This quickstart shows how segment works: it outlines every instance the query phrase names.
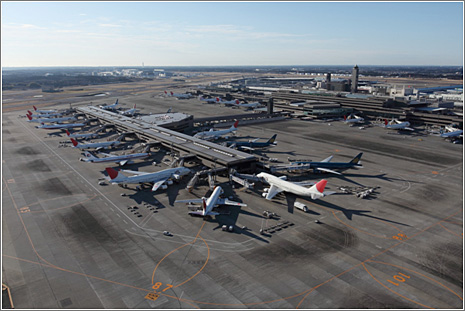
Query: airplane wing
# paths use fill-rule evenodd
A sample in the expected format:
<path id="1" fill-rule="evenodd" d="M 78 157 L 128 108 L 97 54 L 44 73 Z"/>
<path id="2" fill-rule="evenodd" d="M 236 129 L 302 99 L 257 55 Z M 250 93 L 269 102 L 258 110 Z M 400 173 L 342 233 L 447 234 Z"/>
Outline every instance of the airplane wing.
<path id="1" fill-rule="evenodd" d="M 341 173 L 336 171 L 325 168 L 316 168 L 317 170 L 329 173 L 337 174 L 338 175 L 342 175 Z"/>
<path id="2" fill-rule="evenodd" d="M 406 130 L 413 131 L 414 131 L 414 129 L 409 127 L 406 127 L 402 129 Z"/>
<path id="3" fill-rule="evenodd" d="M 247 204 L 234 201 L 232 201 L 228 199 L 218 199 L 217 204 L 222 205 L 226 205 L 243 206 L 247 206 Z"/>
<path id="4" fill-rule="evenodd" d="M 327 158 L 321 161 L 322 162 L 330 162 L 332 160 L 333 156 L 332 155 Z"/>
<path id="5" fill-rule="evenodd" d="M 168 178 L 167 178 L 160 180 L 154 183 L 153 188 L 152 186 L 152 191 L 156 191 Z"/>
<path id="6" fill-rule="evenodd" d="M 111 157 L 112 155 L 107 153 L 103 153 L 99 152 L 99 155 L 102 155 L 106 157 Z"/>
<path id="7" fill-rule="evenodd" d="M 268 200 L 271 200 L 275 195 L 283 191 L 283 190 L 278 187 L 275 185 L 271 185 L 271 186 L 266 196 L 267 201 Z"/>
<path id="8" fill-rule="evenodd" d="M 238 148 L 245 150 L 254 151 L 255 149 L 251 147 L 245 146 L 241 146 Z"/>

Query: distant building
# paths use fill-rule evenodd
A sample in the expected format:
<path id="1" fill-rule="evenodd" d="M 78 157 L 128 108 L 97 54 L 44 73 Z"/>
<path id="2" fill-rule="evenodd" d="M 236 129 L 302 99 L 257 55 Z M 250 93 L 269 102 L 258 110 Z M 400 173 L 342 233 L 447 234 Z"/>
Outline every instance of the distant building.
<path id="1" fill-rule="evenodd" d="M 331 73 L 327 73 L 326 78 L 326 89 L 329 90 L 331 89 L 330 84 L 331 86 Z"/>
<path id="2" fill-rule="evenodd" d="M 352 93 L 356 93 L 357 92 L 358 84 L 359 73 L 359 69 L 357 65 L 356 64 L 353 68 L 352 72 L 351 91 Z"/>

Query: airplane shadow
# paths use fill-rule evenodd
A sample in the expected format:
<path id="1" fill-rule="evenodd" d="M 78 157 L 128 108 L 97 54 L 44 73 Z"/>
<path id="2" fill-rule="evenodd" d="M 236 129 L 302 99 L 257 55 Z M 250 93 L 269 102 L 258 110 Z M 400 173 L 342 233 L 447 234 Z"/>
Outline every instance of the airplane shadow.
<path id="1" fill-rule="evenodd" d="M 410 227 L 410 225 L 383 218 L 370 215 L 366 214 L 372 212 L 368 210 L 356 210 L 346 209 L 344 208 L 328 202 L 320 200 L 316 200 L 315 202 L 318 202 L 319 205 L 324 206 L 330 209 L 341 211 L 348 220 L 352 220 L 353 216 L 358 216 L 370 218 L 387 222 L 404 226 Z"/>

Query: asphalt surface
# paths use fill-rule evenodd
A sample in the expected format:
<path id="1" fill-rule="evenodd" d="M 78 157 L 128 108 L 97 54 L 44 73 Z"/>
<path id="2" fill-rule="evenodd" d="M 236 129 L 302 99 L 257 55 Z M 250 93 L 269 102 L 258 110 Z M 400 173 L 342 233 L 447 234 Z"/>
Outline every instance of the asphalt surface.
<path id="1" fill-rule="evenodd" d="M 188 206 L 173 201 L 205 196 L 209 187 L 204 180 L 189 194 L 185 189 L 188 178 L 154 194 L 150 190 L 137 191 L 134 184 L 125 189 L 111 184 L 97 185 L 106 167 L 116 165 L 79 162 L 80 152 L 72 147 L 58 147 L 67 138 L 62 134 L 47 136 L 48 131 L 36 129 L 16 112 L 4 112 L 2 116 L 2 260 L 3 283 L 9 285 L 15 308 L 128 308 L 133 309 L 224 308 L 274 308 L 279 309 L 362 308 L 463 308 L 463 146 L 449 143 L 436 136 L 426 136 L 420 128 L 413 133 L 397 134 L 379 127 L 371 127 L 364 130 L 338 122 L 325 123 L 309 121 L 289 120 L 250 126 L 239 126 L 237 139 L 268 138 L 277 133 L 277 146 L 263 152 L 263 156 L 277 159 L 279 164 L 287 163 L 288 157 L 321 160 L 334 154 L 333 162 L 348 161 L 361 151 L 363 168 L 346 171 L 343 177 L 325 174 L 287 174 L 290 180 L 328 180 L 327 190 L 338 192 L 319 200 L 296 198 L 310 208 L 307 213 L 295 209 L 293 214 L 287 212 L 288 197 L 282 195 L 269 202 L 260 196 L 264 187 L 258 182 L 255 189 L 245 190 L 236 184 L 233 188 L 225 177 L 218 176 L 217 182 L 232 199 L 248 203 L 247 207 L 220 208 L 225 214 L 206 220 L 188 215 Z M 159 97 L 160 91 L 137 95 L 125 94 L 118 99 L 127 109 L 136 103 L 143 113 L 165 112 L 169 107 L 200 117 L 238 113 L 243 110 L 199 103 L 198 99 L 180 100 Z M 145 162 L 139 160 L 126 169 L 154 172 L 169 167 L 161 162 L 169 157 L 162 150 Z M 374 195 L 364 200 L 337 190 L 341 186 L 379 186 Z M 95 98 L 92 103 L 114 102 L 115 98 Z M 267 220 L 262 214 L 265 210 L 277 213 L 276 217 Z M 234 232 L 222 231 L 222 225 L 233 226 Z M 273 228 L 274 232 L 261 235 L 260 230 Z M 137 206 L 138 218 L 129 206 Z M 165 236 L 162 231 L 170 231 L 172 236 Z M 76 104 L 89 104 L 86 99 Z"/>

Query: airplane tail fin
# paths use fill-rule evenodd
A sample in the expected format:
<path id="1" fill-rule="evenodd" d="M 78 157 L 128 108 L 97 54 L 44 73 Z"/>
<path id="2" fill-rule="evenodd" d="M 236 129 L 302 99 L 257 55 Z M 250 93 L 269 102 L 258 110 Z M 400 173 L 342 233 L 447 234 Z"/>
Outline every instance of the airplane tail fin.
<path id="1" fill-rule="evenodd" d="M 172 97 L 174 95 L 175 94 L 171 91 L 170 93 Z"/>
<path id="2" fill-rule="evenodd" d="M 118 98 L 115 103 L 116 106 L 118 103 Z"/>
<path id="3" fill-rule="evenodd" d="M 29 110 L 28 109 L 28 114 L 32 116 L 32 112 Z"/>
<path id="4" fill-rule="evenodd" d="M 238 126 L 239 120 L 238 120 L 231 126 L 231 130 L 236 130 Z"/>
<path id="5" fill-rule="evenodd" d="M 64 130 L 66 131 L 67 136 L 70 136 L 70 131 L 69 133 L 68 129 Z"/>
<path id="6" fill-rule="evenodd" d="M 78 143 L 74 138 L 70 138 L 74 147 L 77 147 Z"/>
<path id="7" fill-rule="evenodd" d="M 172 109 L 172 107 L 170 107 L 167 111 L 166 113 L 171 113 Z"/>
<path id="8" fill-rule="evenodd" d="M 220 102 L 221 99 L 218 97 L 216 97 L 216 102 Z"/>
<path id="9" fill-rule="evenodd" d="M 278 134 L 274 134 L 268 141 L 267 143 L 272 144 L 275 142 L 277 135 Z"/>
<path id="10" fill-rule="evenodd" d="M 27 114 L 26 115 L 29 120 L 33 120 L 32 119 L 31 115 Z"/>
<path id="11" fill-rule="evenodd" d="M 354 164 L 359 164 L 362 156 L 363 154 L 363 152 L 360 153 L 352 159 L 349 163 Z"/>
<path id="12" fill-rule="evenodd" d="M 310 188 L 311 192 L 311 197 L 312 199 L 316 199 L 321 197 L 324 196 L 324 190 L 326 186 L 327 182 L 327 180 L 323 179 L 317 183 Z"/>
<path id="13" fill-rule="evenodd" d="M 114 169 L 110 167 L 106 167 L 108 168 L 105 168 L 106 172 L 107 172 L 109 177 L 110 177 L 111 181 L 117 182 L 123 180 L 125 176 L 120 172 L 122 171 L 117 171 Z"/>
<path id="14" fill-rule="evenodd" d="M 386 118 L 384 121 L 385 126 L 389 125 L 388 124 L 388 122 Z"/>
<path id="15" fill-rule="evenodd" d="M 347 120 L 347 116 L 345 114 L 344 116 L 344 121 L 346 121 Z"/>
<path id="16" fill-rule="evenodd" d="M 37 111 L 37 110 L 36 106 L 33 105 L 34 110 Z"/>
<path id="17" fill-rule="evenodd" d="M 239 105 L 240 103 L 240 102 L 237 98 L 235 101 L 236 105 Z"/>

